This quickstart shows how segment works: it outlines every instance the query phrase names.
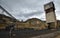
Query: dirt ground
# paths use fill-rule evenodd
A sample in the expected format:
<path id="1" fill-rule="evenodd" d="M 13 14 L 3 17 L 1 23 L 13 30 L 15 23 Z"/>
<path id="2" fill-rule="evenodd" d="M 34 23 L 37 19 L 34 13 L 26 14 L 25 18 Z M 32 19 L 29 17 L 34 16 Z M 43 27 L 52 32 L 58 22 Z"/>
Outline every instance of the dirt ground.
<path id="1" fill-rule="evenodd" d="M 60 35 L 58 35 L 54 38 L 60 38 Z"/>

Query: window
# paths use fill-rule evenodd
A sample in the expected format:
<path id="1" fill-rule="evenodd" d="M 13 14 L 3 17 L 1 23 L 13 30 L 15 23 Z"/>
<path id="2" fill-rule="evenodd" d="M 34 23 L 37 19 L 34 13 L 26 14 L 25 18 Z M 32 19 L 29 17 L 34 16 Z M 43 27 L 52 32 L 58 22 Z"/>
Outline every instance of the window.
<path id="1" fill-rule="evenodd" d="M 5 20 L 1 19 L 0 20 L 0 24 L 3 23 L 5 23 Z"/>

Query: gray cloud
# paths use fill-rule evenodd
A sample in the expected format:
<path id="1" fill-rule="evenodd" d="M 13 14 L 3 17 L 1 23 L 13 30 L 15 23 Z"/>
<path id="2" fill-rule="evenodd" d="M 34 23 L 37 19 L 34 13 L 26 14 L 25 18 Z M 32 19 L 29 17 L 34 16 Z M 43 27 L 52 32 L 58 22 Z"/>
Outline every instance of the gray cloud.
<path id="1" fill-rule="evenodd" d="M 58 15 L 58 11 L 60 11 L 59 8 L 60 10 L 60 1 L 58 0 L 0 0 L 0 5 L 1 5 L 6 9 L 15 17 L 20 20 L 22 19 L 26 19 L 36 17 L 40 19 L 43 19 L 44 21 L 45 18 L 44 5 L 45 4 L 51 1 L 53 1 L 55 5 L 57 15 L 57 19 L 58 17 L 60 20 L 59 16 L 60 12 Z"/>

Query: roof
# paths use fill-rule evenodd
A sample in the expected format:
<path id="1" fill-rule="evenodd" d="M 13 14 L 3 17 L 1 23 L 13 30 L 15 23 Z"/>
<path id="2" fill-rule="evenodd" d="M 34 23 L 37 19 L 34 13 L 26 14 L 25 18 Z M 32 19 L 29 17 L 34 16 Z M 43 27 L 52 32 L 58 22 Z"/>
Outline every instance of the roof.
<path id="1" fill-rule="evenodd" d="M 30 20 L 36 21 L 34 20 L 43 21 L 37 18 L 32 18 L 27 20 L 24 22 L 32 21 Z"/>
<path id="2" fill-rule="evenodd" d="M 3 17 L 11 19 L 15 21 L 15 20 L 18 21 L 15 19 L 10 17 L 3 14 L 0 14 L 0 17 Z"/>

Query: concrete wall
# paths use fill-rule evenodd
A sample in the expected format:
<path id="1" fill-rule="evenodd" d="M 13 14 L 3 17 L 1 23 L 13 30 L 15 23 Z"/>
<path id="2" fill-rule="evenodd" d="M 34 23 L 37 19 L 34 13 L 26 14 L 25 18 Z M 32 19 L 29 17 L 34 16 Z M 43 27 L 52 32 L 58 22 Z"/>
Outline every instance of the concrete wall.
<path id="1" fill-rule="evenodd" d="M 46 13 L 46 21 L 47 23 L 54 22 L 56 21 L 55 14 L 56 13 L 52 11 L 48 13 Z"/>

